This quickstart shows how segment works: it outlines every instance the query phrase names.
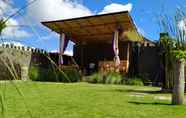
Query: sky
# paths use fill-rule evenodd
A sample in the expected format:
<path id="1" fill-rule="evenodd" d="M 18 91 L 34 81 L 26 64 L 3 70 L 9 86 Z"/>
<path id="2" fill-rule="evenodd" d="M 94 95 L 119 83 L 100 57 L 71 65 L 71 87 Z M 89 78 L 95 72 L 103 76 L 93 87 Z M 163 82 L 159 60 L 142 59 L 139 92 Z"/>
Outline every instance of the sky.
<path id="1" fill-rule="evenodd" d="M 184 11 L 186 11 L 186 0 L 38 0 L 24 9 L 21 12 L 15 16 L 10 18 L 7 23 L 8 27 L 3 32 L 3 37 L 5 41 L 18 42 L 19 46 L 21 44 L 28 46 L 44 49 L 48 51 L 54 51 L 58 50 L 59 44 L 59 35 L 40 24 L 41 21 L 46 21 L 64 19 L 85 16 L 107 13 L 121 11 L 128 11 L 133 19 L 139 32 L 147 38 L 151 40 L 159 40 L 159 33 L 161 32 L 160 27 L 158 24 L 159 16 L 164 13 L 170 15 L 174 15 L 177 8 L 181 8 Z M 12 14 L 13 14 L 18 10 L 34 0 L 0 0 L 0 17 L 5 19 Z M 186 19 L 181 22 L 183 27 L 185 22 L 186 25 Z M 71 46 L 67 47 L 70 51 Z"/>

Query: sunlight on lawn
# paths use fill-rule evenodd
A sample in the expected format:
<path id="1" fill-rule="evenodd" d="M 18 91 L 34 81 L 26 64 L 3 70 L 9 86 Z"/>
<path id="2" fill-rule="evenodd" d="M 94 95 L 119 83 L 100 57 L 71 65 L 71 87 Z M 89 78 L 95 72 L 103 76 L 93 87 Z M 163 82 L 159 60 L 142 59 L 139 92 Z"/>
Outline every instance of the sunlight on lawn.
<path id="1" fill-rule="evenodd" d="M 15 88 L 12 84 L 6 82 L 6 114 L 7 118 L 17 118 L 15 117 L 24 118 L 29 118 L 28 110 L 30 110 L 33 117 L 36 118 L 73 118 L 103 118 L 107 117 L 112 118 L 124 117 L 129 118 L 157 118 L 161 117 L 168 118 L 186 118 L 186 106 L 174 106 L 170 105 L 171 101 L 170 98 L 170 94 L 159 93 L 160 88 L 154 87 L 127 86 L 123 85 L 103 85 L 99 84 L 77 83 L 71 84 L 56 83 L 24 82 L 16 81 L 16 84 L 23 93 L 27 106 L 23 103 L 23 99 L 18 93 Z M 4 83 L 0 84 L 4 86 Z"/>

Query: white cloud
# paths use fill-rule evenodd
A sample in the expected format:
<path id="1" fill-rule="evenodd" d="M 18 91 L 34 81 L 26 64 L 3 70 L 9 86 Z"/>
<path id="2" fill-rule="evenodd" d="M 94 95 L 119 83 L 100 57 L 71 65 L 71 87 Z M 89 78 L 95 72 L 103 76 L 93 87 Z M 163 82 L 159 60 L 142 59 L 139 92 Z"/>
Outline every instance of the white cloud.
<path id="1" fill-rule="evenodd" d="M 10 18 L 6 23 L 7 27 L 2 31 L 2 37 L 5 38 L 24 38 L 30 36 L 30 34 L 24 30 L 22 30 L 19 26 L 19 24 L 17 20 L 13 18 Z M 0 3 L 0 19 L 3 18 L 6 20 L 7 16 L 8 18 L 9 16 L 17 11 L 17 8 L 12 7 L 11 4 L 13 4 L 13 1 L 11 0 L 1 0 Z"/>
<path id="2" fill-rule="evenodd" d="M 0 1 L 0 16 L 1 18 L 4 14 L 5 10 L 6 10 L 8 5 L 4 2 L 2 1 Z"/>
<path id="3" fill-rule="evenodd" d="M 24 47 L 25 45 L 19 42 L 11 41 L 10 42 L 6 42 L 0 43 L 0 46 L 2 46 L 2 44 L 8 45 L 7 44 L 9 45 L 12 44 L 15 46 L 17 46 Z"/>
<path id="4" fill-rule="evenodd" d="M 105 6 L 103 10 L 97 14 L 103 14 L 115 12 L 125 11 L 129 11 L 129 13 L 132 9 L 132 4 L 130 3 L 123 5 L 125 4 L 112 3 L 112 4 Z"/>
<path id="5" fill-rule="evenodd" d="M 77 2 L 75 2 L 71 0 L 38 0 L 33 4 L 28 7 L 28 16 L 30 16 L 32 18 L 41 22 L 42 21 L 47 21 L 54 20 L 65 19 L 79 17 L 92 15 L 93 13 L 86 7 L 82 5 Z M 31 0 L 27 0 L 29 1 Z"/>
<path id="6" fill-rule="evenodd" d="M 30 34 L 24 30 L 22 30 L 19 26 L 19 25 L 18 21 L 12 18 L 11 18 L 7 21 L 6 25 L 7 23 L 7 27 L 2 31 L 2 37 L 5 38 L 26 38 L 30 36 Z"/>
<path id="7" fill-rule="evenodd" d="M 37 1 L 28 7 L 28 16 L 40 22 L 42 21 L 46 21 L 66 19 L 79 17 L 86 16 L 95 15 L 93 14 L 95 13 L 85 6 L 77 2 L 77 0 L 39 0 Z M 114 12 L 125 11 L 129 11 L 129 13 L 132 9 L 132 5 L 131 3 L 125 4 L 112 3 L 112 4 L 105 6 L 102 11 L 97 14 L 101 14 Z M 29 2 L 33 0 L 27 0 Z"/>
<path id="8" fill-rule="evenodd" d="M 50 33 L 46 35 L 42 35 L 37 41 L 36 39 L 36 42 L 47 41 L 53 39 L 58 39 L 59 37 L 59 35 L 58 34 L 54 32 L 50 32 Z"/>
<path id="9" fill-rule="evenodd" d="M 12 1 L 8 0 L 1 0 L 0 3 L 0 17 L 4 17 L 4 16 L 13 12 L 13 10 L 16 10 L 10 5 L 8 5 L 12 3 Z"/>

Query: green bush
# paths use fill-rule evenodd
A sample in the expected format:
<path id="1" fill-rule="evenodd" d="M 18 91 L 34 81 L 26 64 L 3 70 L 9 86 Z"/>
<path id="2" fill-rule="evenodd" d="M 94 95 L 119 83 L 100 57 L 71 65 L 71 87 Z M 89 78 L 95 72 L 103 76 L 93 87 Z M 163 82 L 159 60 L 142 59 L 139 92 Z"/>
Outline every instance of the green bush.
<path id="1" fill-rule="evenodd" d="M 55 68 L 50 68 L 47 70 L 43 70 L 42 74 L 40 75 L 42 76 L 41 79 L 43 81 L 56 82 L 57 82 L 59 81 L 58 77 L 58 73 Z"/>
<path id="2" fill-rule="evenodd" d="M 100 72 L 96 73 L 88 77 L 87 76 L 87 81 L 91 83 L 96 83 L 111 84 L 122 84 L 122 80 L 123 80 L 121 75 L 118 73 L 112 72 L 104 74 Z"/>
<path id="3" fill-rule="evenodd" d="M 143 83 L 143 79 L 135 77 L 133 78 L 124 79 L 124 78 L 120 73 L 112 72 L 108 73 L 104 73 L 98 72 L 99 73 L 94 73 L 93 75 L 86 77 L 85 77 L 84 81 L 86 81 L 90 83 L 96 83 L 111 84 L 123 84 L 130 85 L 141 86 L 145 85 Z"/>
<path id="4" fill-rule="evenodd" d="M 143 81 L 139 78 L 131 78 L 127 80 L 126 83 L 128 85 L 142 86 L 144 86 Z"/>
<path id="5" fill-rule="evenodd" d="M 86 80 L 84 80 L 90 83 L 104 83 L 104 82 L 103 78 L 104 80 L 103 74 L 99 73 L 94 73 L 93 75 L 86 77 Z"/>
<path id="6" fill-rule="evenodd" d="M 63 71 L 58 71 L 58 75 L 59 81 L 64 82 L 77 82 L 81 80 L 81 76 L 77 69 L 73 68 L 70 68 L 66 69 L 61 70 Z"/>
<path id="7" fill-rule="evenodd" d="M 105 83 L 108 84 L 122 84 L 122 77 L 119 73 L 111 72 L 110 74 L 109 72 L 106 76 L 106 80 Z"/>
<path id="8" fill-rule="evenodd" d="M 46 74 L 48 73 L 46 70 L 42 69 L 35 65 L 32 65 L 29 70 L 29 76 L 30 80 L 37 81 L 44 81 L 46 77 L 48 78 L 47 79 L 51 77 L 48 77 L 47 76 Z"/>
<path id="9" fill-rule="evenodd" d="M 80 81 L 81 76 L 80 75 L 77 69 L 65 69 L 60 71 L 59 69 L 53 67 L 49 67 L 49 69 L 40 68 L 36 66 L 31 66 L 30 70 L 29 71 L 29 76 L 31 80 L 36 81 L 42 81 L 57 82 L 76 82 Z"/>
<path id="10" fill-rule="evenodd" d="M 39 74 L 40 76 L 39 71 L 39 69 L 35 66 L 31 66 L 29 72 L 29 78 L 34 81 L 37 81 L 39 78 Z"/>

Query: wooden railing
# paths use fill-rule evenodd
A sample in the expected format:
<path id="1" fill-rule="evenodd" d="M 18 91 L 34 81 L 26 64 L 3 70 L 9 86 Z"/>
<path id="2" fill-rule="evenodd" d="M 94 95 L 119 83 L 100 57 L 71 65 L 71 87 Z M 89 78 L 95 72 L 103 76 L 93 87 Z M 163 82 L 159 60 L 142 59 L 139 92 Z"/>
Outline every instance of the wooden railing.
<path id="1" fill-rule="evenodd" d="M 118 66 L 116 66 L 114 61 L 100 61 L 99 63 L 99 67 L 100 71 L 106 72 L 110 72 L 114 71 L 124 73 L 128 73 L 129 63 L 129 61 L 125 60 L 121 60 L 120 65 Z"/>

